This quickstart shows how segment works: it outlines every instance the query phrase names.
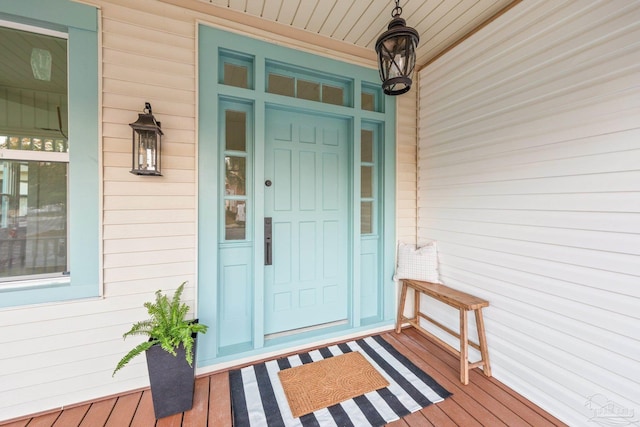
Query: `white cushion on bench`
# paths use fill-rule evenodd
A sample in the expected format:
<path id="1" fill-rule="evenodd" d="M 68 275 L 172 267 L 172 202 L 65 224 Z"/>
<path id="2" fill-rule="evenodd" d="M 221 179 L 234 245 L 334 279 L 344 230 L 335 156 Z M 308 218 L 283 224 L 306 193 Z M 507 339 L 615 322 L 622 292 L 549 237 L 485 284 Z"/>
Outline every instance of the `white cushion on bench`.
<path id="1" fill-rule="evenodd" d="M 435 283 L 440 283 L 438 259 L 436 242 L 434 241 L 417 249 L 415 245 L 407 244 L 400 242 L 398 247 L 396 273 L 393 280 L 410 279 L 424 281 Z"/>

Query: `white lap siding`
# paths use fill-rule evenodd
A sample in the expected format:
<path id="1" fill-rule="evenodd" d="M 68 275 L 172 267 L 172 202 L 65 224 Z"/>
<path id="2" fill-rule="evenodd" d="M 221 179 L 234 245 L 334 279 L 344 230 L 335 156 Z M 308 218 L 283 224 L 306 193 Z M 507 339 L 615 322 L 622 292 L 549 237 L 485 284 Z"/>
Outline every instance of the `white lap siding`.
<path id="1" fill-rule="evenodd" d="M 133 322 L 147 317 L 142 303 L 153 299 L 154 290 L 161 289 L 171 292 L 184 280 L 190 281 L 183 298 L 191 306 L 195 306 L 196 221 L 195 142 L 195 57 L 195 21 L 174 8 L 151 1 L 119 1 L 103 2 L 98 0 L 94 3 L 101 9 L 99 50 L 101 58 L 101 169 L 94 172 L 100 174 L 102 194 L 102 256 L 103 298 L 33 306 L 24 306 L 0 310 L 0 421 L 27 414 L 65 406 L 149 385 L 144 357 L 134 359 L 129 366 L 112 378 L 111 373 L 119 358 L 143 338 L 121 339 Z M 131 166 L 131 124 L 143 110 L 145 101 L 149 101 L 164 131 L 162 162 L 163 177 L 137 177 L 128 172 Z"/>
<path id="2" fill-rule="evenodd" d="M 442 279 L 447 284 L 490 300 L 491 305 L 485 312 L 493 375 L 571 425 L 585 425 L 611 415 L 640 417 L 640 136 L 640 2 L 628 0 L 597 2 L 583 0 L 567 2 L 525 0 L 420 72 L 418 174 L 418 241 L 437 240 L 439 244 Z M 428 307 L 451 325 L 456 325 L 457 315 L 444 307 Z"/>
<path id="3" fill-rule="evenodd" d="M 111 374 L 118 360 L 143 337 L 123 340 L 122 335 L 133 323 L 146 317 L 142 303 L 153 299 L 154 290 L 161 289 L 171 292 L 184 280 L 190 281 L 183 296 L 189 306 L 196 307 L 197 235 L 196 129 L 197 93 L 197 25 L 202 22 L 315 53 L 334 56 L 333 49 L 315 47 L 292 32 L 290 37 L 269 30 L 279 29 L 266 23 L 263 27 L 247 26 L 245 14 L 216 14 L 223 10 L 204 3 L 193 11 L 154 0 L 86 0 L 100 9 L 100 70 L 101 122 L 100 157 L 101 212 L 101 253 L 102 297 L 61 303 L 14 307 L 0 310 L 0 421 L 110 395 L 149 385 L 144 357 L 136 358 L 112 379 Z M 131 174 L 131 124 L 144 109 L 144 102 L 150 102 L 164 132 L 162 152 L 162 177 L 139 177 Z M 410 131 L 399 136 L 403 146 L 400 150 L 404 169 L 413 168 L 404 181 L 410 188 L 399 196 L 398 206 L 405 221 L 398 221 L 401 234 L 415 240 L 415 100 L 404 106 L 412 115 Z M 344 52 L 334 52 L 338 58 L 374 68 L 374 61 L 356 57 Z"/>
<path id="4" fill-rule="evenodd" d="M 397 98 L 397 157 L 396 206 L 397 240 L 407 243 L 415 243 L 416 237 L 416 220 L 417 216 L 416 191 L 417 170 L 416 166 L 417 152 L 416 142 L 417 134 L 417 117 L 416 100 L 418 86 L 414 80 L 414 85 L 411 91 L 404 95 Z"/>

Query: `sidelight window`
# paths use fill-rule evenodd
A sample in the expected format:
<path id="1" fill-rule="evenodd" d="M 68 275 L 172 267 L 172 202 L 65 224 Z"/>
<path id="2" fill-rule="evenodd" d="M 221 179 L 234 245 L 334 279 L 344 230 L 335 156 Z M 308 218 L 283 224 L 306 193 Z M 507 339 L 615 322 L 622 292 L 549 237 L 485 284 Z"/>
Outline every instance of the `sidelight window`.
<path id="1" fill-rule="evenodd" d="M 225 103 L 223 105 L 224 123 L 223 129 L 224 135 L 224 163 L 223 167 L 224 177 L 223 205 L 224 209 L 224 240 L 229 241 L 247 240 L 247 231 L 249 200 L 247 188 L 248 178 L 249 149 L 250 145 L 249 132 L 251 121 L 249 106 L 241 103 Z"/>
<path id="2" fill-rule="evenodd" d="M 378 167 L 376 154 L 378 145 L 377 140 L 379 133 L 376 126 L 363 125 L 361 132 L 361 156 L 360 160 L 361 188 L 360 194 L 361 212 L 361 234 L 366 235 L 375 234 L 377 217 L 376 216 L 378 186 L 377 182 L 378 176 Z"/>

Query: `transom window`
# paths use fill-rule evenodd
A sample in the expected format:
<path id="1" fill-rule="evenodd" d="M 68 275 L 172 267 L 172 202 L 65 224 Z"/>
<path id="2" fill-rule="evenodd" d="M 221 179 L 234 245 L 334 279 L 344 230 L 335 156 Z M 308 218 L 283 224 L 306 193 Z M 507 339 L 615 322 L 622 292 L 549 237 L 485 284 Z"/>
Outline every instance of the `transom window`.
<path id="1" fill-rule="evenodd" d="M 324 74 L 321 76 L 309 71 L 284 65 L 274 62 L 267 63 L 267 92 L 275 94 L 303 99 L 335 105 L 352 106 L 351 92 L 352 93 L 351 83 L 342 79 Z"/>

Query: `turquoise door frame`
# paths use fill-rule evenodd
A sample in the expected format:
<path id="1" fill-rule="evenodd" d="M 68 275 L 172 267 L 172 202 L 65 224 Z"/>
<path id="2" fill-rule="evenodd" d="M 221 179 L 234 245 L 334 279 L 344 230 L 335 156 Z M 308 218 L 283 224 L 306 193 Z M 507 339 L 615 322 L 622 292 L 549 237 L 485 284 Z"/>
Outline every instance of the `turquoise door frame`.
<path id="1" fill-rule="evenodd" d="M 361 109 L 362 93 L 376 92 L 379 86 L 377 70 L 337 61 L 200 25 L 198 33 L 199 79 L 198 134 L 198 319 L 210 327 L 209 332 L 198 339 L 198 366 L 204 366 L 339 336 L 393 323 L 395 315 L 395 287 L 392 279 L 395 254 L 395 98 L 377 95 L 378 112 Z M 305 111 L 346 120 L 351 124 L 348 163 L 350 178 L 348 184 L 348 260 L 347 323 L 330 328 L 265 341 L 265 269 L 264 264 L 265 170 L 264 166 L 267 113 L 270 107 L 284 108 L 293 111 Z M 247 172 L 246 195 L 246 238 L 239 240 L 225 240 L 224 190 L 225 186 L 225 114 L 227 110 L 247 112 L 247 146 L 245 151 Z M 345 102 L 342 106 L 268 93 L 266 80 L 270 64 L 284 64 L 294 74 L 299 71 L 307 79 L 336 79 L 344 83 Z M 361 129 L 373 125 L 380 129 L 377 153 L 379 175 L 376 179 L 375 231 L 366 236 L 361 235 L 361 176 Z M 222 83 L 226 62 L 247 67 L 248 87 L 238 87 Z M 362 283 L 362 270 L 375 272 L 368 276 L 366 287 Z M 365 298 L 361 289 L 377 293 L 377 298 Z"/>

